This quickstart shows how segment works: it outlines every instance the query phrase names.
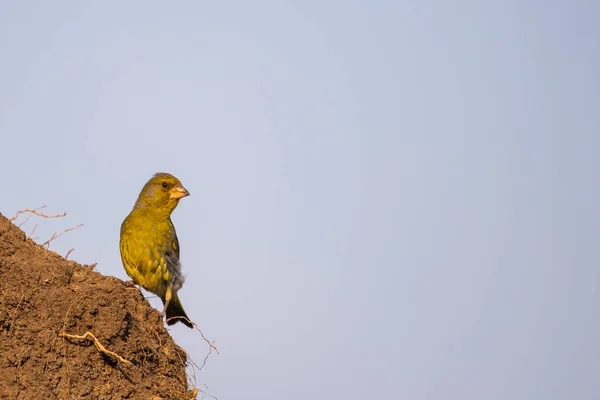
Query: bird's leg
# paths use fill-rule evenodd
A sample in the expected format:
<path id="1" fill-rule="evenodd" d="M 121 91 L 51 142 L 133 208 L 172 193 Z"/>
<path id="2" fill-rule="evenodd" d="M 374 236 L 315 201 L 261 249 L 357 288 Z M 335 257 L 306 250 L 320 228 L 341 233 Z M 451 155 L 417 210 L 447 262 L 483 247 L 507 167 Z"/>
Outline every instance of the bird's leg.
<path id="1" fill-rule="evenodd" d="M 166 292 L 165 296 L 165 300 L 164 307 L 162 314 L 164 316 L 166 316 L 166 311 L 169 305 L 170 301 L 172 297 L 172 281 L 169 281 Z"/>

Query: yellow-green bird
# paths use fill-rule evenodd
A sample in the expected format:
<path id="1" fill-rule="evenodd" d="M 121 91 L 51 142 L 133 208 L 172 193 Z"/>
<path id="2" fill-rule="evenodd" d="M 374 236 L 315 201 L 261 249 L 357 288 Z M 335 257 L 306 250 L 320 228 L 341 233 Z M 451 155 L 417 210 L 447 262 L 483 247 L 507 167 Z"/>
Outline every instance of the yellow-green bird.
<path id="1" fill-rule="evenodd" d="M 179 243 L 174 226 L 170 218 L 171 214 L 178 204 L 180 199 L 190 194 L 177 178 L 167 173 L 157 173 L 146 183 L 141 191 L 133 209 L 122 224 L 120 235 L 120 253 L 125 270 L 135 283 L 160 297 L 164 305 L 163 313 L 166 317 L 169 325 L 180 322 L 191 328 L 193 327 L 183 308 L 177 293 L 184 283 L 184 278 L 181 271 Z"/>

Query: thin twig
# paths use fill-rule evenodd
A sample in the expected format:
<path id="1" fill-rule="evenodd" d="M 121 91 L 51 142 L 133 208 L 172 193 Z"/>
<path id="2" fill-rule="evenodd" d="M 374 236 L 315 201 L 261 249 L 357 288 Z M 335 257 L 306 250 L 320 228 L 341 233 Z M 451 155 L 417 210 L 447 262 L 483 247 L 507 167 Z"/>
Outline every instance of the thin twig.
<path id="1" fill-rule="evenodd" d="M 9 221 L 12 221 L 16 219 L 20 214 L 28 212 L 44 218 L 55 218 L 64 217 L 68 214 L 67 213 L 66 211 L 61 214 L 52 215 L 42 214 L 44 213 L 40 213 L 37 211 L 46 207 L 46 205 L 33 209 L 26 208 L 26 209 L 18 211 L 14 216 L 9 219 Z"/>
<path id="2" fill-rule="evenodd" d="M 64 231 L 58 234 L 55 232 L 50 239 L 43 243 L 41 247 L 45 247 L 49 248 L 50 242 L 59 237 L 63 235 L 64 233 L 75 230 L 84 225 L 85 224 L 79 224 L 78 226 L 64 230 Z"/>
<path id="3" fill-rule="evenodd" d="M 59 333 L 59 337 L 63 337 L 75 339 L 82 339 L 91 338 L 99 351 L 103 353 L 113 357 L 117 359 L 121 362 L 125 364 L 131 364 L 131 362 L 125 359 L 116 353 L 108 350 L 99 342 L 92 332 L 88 331 L 83 335 L 74 335 L 66 333 Z"/>

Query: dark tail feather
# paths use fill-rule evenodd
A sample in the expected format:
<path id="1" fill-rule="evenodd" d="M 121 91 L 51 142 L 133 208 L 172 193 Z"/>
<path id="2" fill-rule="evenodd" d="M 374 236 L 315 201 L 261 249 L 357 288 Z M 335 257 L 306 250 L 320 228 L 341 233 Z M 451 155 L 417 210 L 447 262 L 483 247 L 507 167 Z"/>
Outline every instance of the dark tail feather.
<path id="1" fill-rule="evenodd" d="M 175 295 L 171 300 L 167 309 L 166 310 L 166 319 L 168 325 L 172 325 L 178 322 L 181 322 L 191 329 L 193 326 L 184 310 L 182 305 L 177 295 Z"/>

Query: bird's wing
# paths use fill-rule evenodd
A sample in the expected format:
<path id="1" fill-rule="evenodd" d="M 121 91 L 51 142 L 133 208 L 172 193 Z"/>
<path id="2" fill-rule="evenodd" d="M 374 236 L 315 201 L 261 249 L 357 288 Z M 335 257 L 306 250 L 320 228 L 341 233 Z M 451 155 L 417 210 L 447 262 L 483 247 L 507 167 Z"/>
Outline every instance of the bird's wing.
<path id="1" fill-rule="evenodd" d="M 171 223 L 171 227 L 174 233 L 174 238 L 172 242 L 172 248 L 176 255 L 178 260 L 180 259 L 180 250 L 178 238 L 173 225 L 171 221 L 168 221 Z"/>

